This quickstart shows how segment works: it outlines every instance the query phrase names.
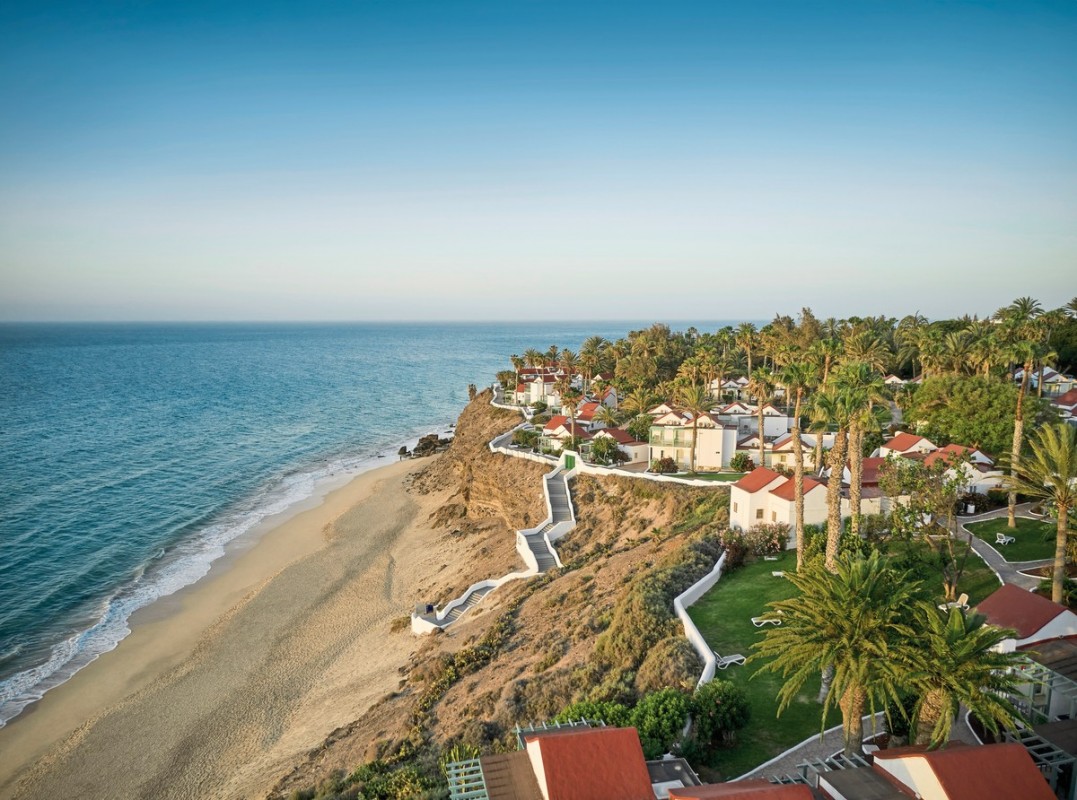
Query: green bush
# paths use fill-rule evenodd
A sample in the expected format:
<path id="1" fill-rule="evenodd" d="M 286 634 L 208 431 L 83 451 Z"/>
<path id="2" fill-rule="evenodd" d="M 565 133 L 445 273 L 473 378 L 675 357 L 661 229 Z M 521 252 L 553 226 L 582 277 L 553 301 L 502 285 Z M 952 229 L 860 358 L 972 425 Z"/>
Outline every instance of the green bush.
<path id="1" fill-rule="evenodd" d="M 540 414 L 546 411 L 548 407 L 546 403 L 542 401 L 537 401 L 533 403 L 532 402 L 531 407 L 535 414 Z"/>
<path id="2" fill-rule="evenodd" d="M 743 565 L 748 553 L 748 546 L 743 532 L 733 529 L 728 529 L 720 535 L 720 542 L 726 553 L 724 568 L 725 573 L 734 571 Z"/>
<path id="3" fill-rule="evenodd" d="M 674 473 L 678 471 L 677 463 L 670 457 L 666 457 L 652 461 L 650 469 L 651 473 L 664 474 Z"/>
<path id="4" fill-rule="evenodd" d="M 537 445 L 540 435 L 538 430 L 532 429 L 520 429 L 513 434 L 512 443 L 523 447 L 532 448 Z"/>
<path id="5" fill-rule="evenodd" d="M 697 688 L 692 699 L 691 709 L 693 718 L 695 741 L 705 749 L 734 745 L 736 740 L 736 732 L 748 723 L 751 713 L 747 695 L 743 688 L 731 682 L 715 679 Z"/>
<path id="6" fill-rule="evenodd" d="M 676 688 L 666 688 L 647 695 L 641 699 L 632 711 L 631 722 L 638 732 L 646 759 L 660 758 L 679 738 L 687 720 L 691 704 L 689 696 Z"/>
<path id="7" fill-rule="evenodd" d="M 788 541 L 789 527 L 786 523 L 758 523 L 750 528 L 743 536 L 744 543 L 750 553 L 756 556 L 775 555 L 784 550 Z"/>
<path id="8" fill-rule="evenodd" d="M 754 463 L 750 456 L 744 452 L 737 452 L 732 458 L 730 462 L 730 467 L 733 471 L 740 472 L 747 472 L 752 471 L 755 467 Z"/>
<path id="9" fill-rule="evenodd" d="M 620 703 L 605 701 L 581 701 L 568 706 L 554 718 L 554 722 L 566 723 L 583 719 L 592 722 L 605 722 L 608 726 L 623 727 L 631 725 L 631 712 L 628 707 Z"/>
<path id="10" fill-rule="evenodd" d="M 640 414 L 633 418 L 629 423 L 626 428 L 631 435 L 638 441 L 645 442 L 649 441 L 650 429 L 653 423 L 653 418 L 647 414 Z"/>

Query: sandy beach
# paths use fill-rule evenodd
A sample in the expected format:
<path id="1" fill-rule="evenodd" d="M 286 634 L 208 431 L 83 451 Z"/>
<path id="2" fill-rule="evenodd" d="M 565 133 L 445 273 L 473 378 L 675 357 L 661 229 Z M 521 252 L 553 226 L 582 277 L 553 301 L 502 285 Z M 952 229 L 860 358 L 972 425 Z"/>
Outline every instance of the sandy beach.
<path id="1" fill-rule="evenodd" d="M 309 508 L 282 520 L 258 538 L 256 545 L 226 557 L 203 581 L 146 609 L 133 620 L 132 633 L 114 650 L 98 659 L 0 731 L 0 797 L 168 798 L 262 796 L 299 755 L 320 744 L 331 730 L 352 720 L 398 686 L 400 667 L 408 662 L 419 641 L 406 632 L 389 634 L 392 621 L 409 613 L 420 594 L 417 575 L 430 574 L 432 555 L 424 555 L 427 511 L 404 487 L 409 474 L 430 462 L 392 464 L 359 476 Z"/>

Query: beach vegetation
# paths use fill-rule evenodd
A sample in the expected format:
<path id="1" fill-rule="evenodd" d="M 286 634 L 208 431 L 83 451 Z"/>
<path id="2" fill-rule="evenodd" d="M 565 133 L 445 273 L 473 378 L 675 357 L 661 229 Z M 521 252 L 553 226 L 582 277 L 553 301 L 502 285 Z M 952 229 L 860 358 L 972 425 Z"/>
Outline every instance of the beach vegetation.
<path id="1" fill-rule="evenodd" d="M 716 678 L 696 688 L 692 697 L 691 708 L 694 741 L 702 748 L 712 750 L 731 746 L 736 743 L 737 732 L 746 726 L 751 718 L 751 709 L 748 697 L 744 689 L 731 681 Z"/>

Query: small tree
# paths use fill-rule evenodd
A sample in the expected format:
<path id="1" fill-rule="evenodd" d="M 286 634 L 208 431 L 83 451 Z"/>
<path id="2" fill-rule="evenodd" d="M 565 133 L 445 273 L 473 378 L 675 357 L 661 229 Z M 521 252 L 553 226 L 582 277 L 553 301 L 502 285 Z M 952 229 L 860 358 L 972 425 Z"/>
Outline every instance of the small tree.
<path id="1" fill-rule="evenodd" d="M 742 472 L 749 472 L 755 468 L 754 463 L 749 455 L 745 452 L 737 452 L 732 458 L 730 462 L 730 467 L 733 471 Z"/>
<path id="2" fill-rule="evenodd" d="M 736 741 L 736 732 L 747 724 L 751 717 L 750 707 L 745 690 L 729 681 L 715 679 L 697 688 L 693 696 L 691 706 L 694 736 L 698 744 L 706 749 L 733 745 Z"/>
<path id="3" fill-rule="evenodd" d="M 606 465 L 626 462 L 630 459 L 620 448 L 617 441 L 607 436 L 597 436 L 591 441 L 590 454 L 592 462 Z"/>
<path id="4" fill-rule="evenodd" d="M 675 688 L 665 688 L 647 695 L 641 699 L 632 711 L 631 722 L 638 732 L 645 756 L 649 759 L 659 758 L 670 749 L 672 745 L 678 738 L 685 725 L 689 713 L 691 701 L 687 695 Z"/>
<path id="5" fill-rule="evenodd" d="M 653 423 L 653 418 L 647 414 L 640 414 L 633 418 L 629 423 L 626 428 L 631 435 L 638 441 L 647 442 L 650 434 L 650 429 Z"/>
<path id="6" fill-rule="evenodd" d="M 651 465 L 651 472 L 661 474 L 668 474 L 677 472 L 678 468 L 676 462 L 669 456 L 653 461 Z"/>

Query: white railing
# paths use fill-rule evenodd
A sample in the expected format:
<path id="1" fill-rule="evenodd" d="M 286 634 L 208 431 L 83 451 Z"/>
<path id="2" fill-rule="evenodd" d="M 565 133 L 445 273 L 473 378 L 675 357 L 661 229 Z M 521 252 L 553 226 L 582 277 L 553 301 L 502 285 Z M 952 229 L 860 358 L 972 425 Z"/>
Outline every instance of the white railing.
<path id="1" fill-rule="evenodd" d="M 697 683 L 697 687 L 709 682 L 714 676 L 717 662 L 712 650 L 687 612 L 687 608 L 696 602 L 717 583 L 722 574 L 726 559 L 724 550 L 712 570 L 706 575 L 675 598 L 673 602 L 675 613 L 680 620 L 684 629 L 685 635 L 704 661 L 705 665 L 702 675 Z"/>

